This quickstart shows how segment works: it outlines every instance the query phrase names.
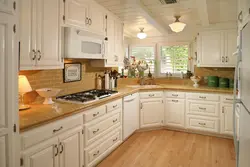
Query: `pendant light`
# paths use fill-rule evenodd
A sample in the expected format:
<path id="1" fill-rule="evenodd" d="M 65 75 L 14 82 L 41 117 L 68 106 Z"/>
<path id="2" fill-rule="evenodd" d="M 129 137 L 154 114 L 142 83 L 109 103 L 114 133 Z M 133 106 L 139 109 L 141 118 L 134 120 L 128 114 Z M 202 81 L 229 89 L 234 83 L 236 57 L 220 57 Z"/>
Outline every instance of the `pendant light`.
<path id="1" fill-rule="evenodd" d="M 145 39 L 147 36 L 147 34 L 143 32 L 144 28 L 140 28 L 140 31 L 137 35 L 138 38 L 141 39 Z"/>
<path id="2" fill-rule="evenodd" d="M 172 31 L 176 32 L 177 33 L 183 31 L 186 25 L 186 24 L 179 21 L 180 16 L 175 16 L 176 19 L 175 22 L 169 25 Z"/>

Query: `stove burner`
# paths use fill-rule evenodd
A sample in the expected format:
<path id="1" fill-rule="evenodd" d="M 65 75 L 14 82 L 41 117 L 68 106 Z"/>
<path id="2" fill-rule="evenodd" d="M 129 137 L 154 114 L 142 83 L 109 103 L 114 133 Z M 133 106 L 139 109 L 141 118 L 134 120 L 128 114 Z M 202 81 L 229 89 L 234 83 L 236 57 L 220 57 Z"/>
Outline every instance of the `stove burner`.
<path id="1" fill-rule="evenodd" d="M 111 96 L 113 94 L 118 93 L 117 91 L 107 90 L 102 90 L 92 89 L 94 90 L 85 91 L 77 93 L 67 95 L 63 96 L 57 97 L 57 99 L 62 100 L 70 101 L 74 101 L 83 103 L 95 100 L 100 99 Z"/>

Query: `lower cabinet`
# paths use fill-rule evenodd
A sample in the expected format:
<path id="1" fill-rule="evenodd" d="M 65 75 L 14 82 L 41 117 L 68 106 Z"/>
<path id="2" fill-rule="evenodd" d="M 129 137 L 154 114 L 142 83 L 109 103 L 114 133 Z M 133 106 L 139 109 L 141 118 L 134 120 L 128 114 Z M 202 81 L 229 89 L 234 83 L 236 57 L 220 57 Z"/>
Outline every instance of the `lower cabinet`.
<path id="1" fill-rule="evenodd" d="M 45 141 L 27 149 L 22 152 L 22 162 L 21 166 L 28 167 L 70 167 L 74 166 L 75 167 L 82 167 L 84 163 L 83 154 L 83 141 L 82 126 L 80 126 L 61 134 L 61 135 Z"/>
<path id="2" fill-rule="evenodd" d="M 184 128 L 185 126 L 185 99 L 166 99 L 165 108 L 165 123 L 167 126 L 171 126 L 179 128 Z"/>
<path id="3" fill-rule="evenodd" d="M 163 126 L 164 118 L 164 104 L 162 98 L 152 98 L 150 99 L 144 99 L 140 100 L 141 109 L 140 110 L 140 128 L 152 127 Z"/>
<path id="4" fill-rule="evenodd" d="M 221 134 L 228 135 L 232 136 L 233 134 L 233 106 L 232 104 L 227 104 L 223 103 L 225 104 L 221 104 L 221 119 L 220 117 L 221 121 Z"/>

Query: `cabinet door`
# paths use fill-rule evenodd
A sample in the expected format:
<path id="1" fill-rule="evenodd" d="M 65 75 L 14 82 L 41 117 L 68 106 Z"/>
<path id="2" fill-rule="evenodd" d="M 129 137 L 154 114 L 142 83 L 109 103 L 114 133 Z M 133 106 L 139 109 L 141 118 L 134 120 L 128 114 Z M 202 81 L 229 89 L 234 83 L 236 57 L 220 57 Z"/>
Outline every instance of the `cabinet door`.
<path id="1" fill-rule="evenodd" d="M 59 167 L 58 159 L 59 153 L 58 139 L 57 138 L 53 138 L 53 139 L 46 141 L 35 146 L 31 148 L 27 151 L 23 152 L 22 155 L 23 159 L 24 167 Z"/>
<path id="2" fill-rule="evenodd" d="M 36 1 L 34 0 L 24 0 L 20 1 L 20 50 L 20 69 L 22 70 L 33 69 L 36 64 L 36 29 L 37 31 L 36 22 L 37 22 L 36 13 L 34 9 L 36 9 Z"/>
<path id="3" fill-rule="evenodd" d="M 61 58 L 61 54 L 60 50 L 61 44 L 61 39 L 60 16 L 60 5 L 59 7 L 60 0 L 36 0 L 36 4 L 37 4 L 36 8 L 37 22 L 37 35 L 36 39 L 37 49 L 37 68 L 42 69 L 56 68 L 58 65 L 58 68 L 62 68 L 63 62 Z"/>
<path id="4" fill-rule="evenodd" d="M 164 107 L 163 100 L 161 99 L 147 99 L 149 100 L 145 100 L 141 101 L 140 119 L 140 126 L 141 128 L 148 127 L 161 126 L 163 125 L 164 113 Z"/>
<path id="5" fill-rule="evenodd" d="M 232 104 L 222 104 L 221 109 L 222 113 L 221 111 L 221 133 L 227 135 L 233 135 L 233 108 Z"/>
<path id="6" fill-rule="evenodd" d="M 173 126 L 181 128 L 184 128 L 185 123 L 184 125 L 185 108 L 185 104 L 184 100 L 176 99 L 168 99 L 166 100 L 165 109 L 165 113 L 166 111 L 165 117 L 166 125 Z"/>
<path id="7" fill-rule="evenodd" d="M 0 12 L 6 13 L 9 14 L 13 14 L 15 10 L 15 9 L 17 6 L 16 2 L 13 0 L 0 0 Z"/>
<path id="8" fill-rule="evenodd" d="M 230 30 L 225 32 L 225 62 L 226 66 L 228 66 L 235 67 L 236 63 L 236 56 L 233 56 L 233 54 L 237 49 L 237 31 L 235 30 Z"/>
<path id="9" fill-rule="evenodd" d="M 115 25 L 115 51 L 114 49 L 115 55 L 115 62 L 116 60 L 118 64 L 122 64 L 124 59 L 123 46 L 123 24 L 118 20 L 116 20 Z"/>
<path id="10" fill-rule="evenodd" d="M 221 33 L 219 30 L 218 32 L 202 32 L 199 37 L 198 40 L 198 57 L 197 66 L 204 67 L 217 67 L 221 65 L 225 60 L 225 58 L 221 56 L 224 54 L 223 47 L 224 49 L 223 40 L 224 40 L 222 31 Z"/>
<path id="11" fill-rule="evenodd" d="M 83 154 L 83 140 L 82 127 L 80 126 L 72 130 L 70 130 L 59 137 L 59 141 L 60 141 L 59 145 L 60 161 L 60 167 L 82 167 L 84 163 L 83 160 L 84 155 Z"/>
<path id="12" fill-rule="evenodd" d="M 85 29 L 87 25 L 88 27 L 88 23 L 89 5 L 89 1 L 87 0 L 66 0 L 65 3 L 65 24 L 68 26 L 72 26 Z"/>
<path id="13" fill-rule="evenodd" d="M 90 21 L 90 26 L 89 24 L 90 31 L 104 36 L 105 34 L 106 36 L 105 32 L 105 28 L 106 22 L 105 15 L 106 15 L 102 7 L 101 7 L 97 4 L 93 2 L 92 4 L 91 2 L 89 15 Z"/>
<path id="14" fill-rule="evenodd" d="M 19 156 L 18 151 L 19 153 L 18 147 L 16 147 L 15 143 L 18 143 L 17 138 L 17 133 L 14 133 L 13 130 L 14 123 L 18 120 L 18 110 L 17 106 L 18 102 L 17 95 L 18 82 L 17 78 L 18 78 L 17 62 L 16 33 L 13 32 L 13 27 L 15 23 L 15 17 L 7 14 L 0 13 L 0 75 L 2 80 L 0 83 L 0 143 L 0 167 L 9 167 L 18 166 L 18 160 Z M 17 152 L 16 159 L 14 156 Z"/>
<path id="15" fill-rule="evenodd" d="M 108 46 L 107 65 L 112 65 L 116 64 L 115 59 L 115 18 L 109 15 L 108 14 L 107 23 L 107 32 L 108 42 Z"/>

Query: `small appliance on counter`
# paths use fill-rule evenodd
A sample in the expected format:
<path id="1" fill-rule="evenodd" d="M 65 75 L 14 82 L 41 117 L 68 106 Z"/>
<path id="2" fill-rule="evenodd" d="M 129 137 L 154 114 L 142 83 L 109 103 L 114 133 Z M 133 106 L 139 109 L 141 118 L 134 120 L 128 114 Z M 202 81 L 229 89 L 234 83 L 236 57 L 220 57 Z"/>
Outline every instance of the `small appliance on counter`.
<path id="1" fill-rule="evenodd" d="M 45 99 L 43 103 L 44 104 L 54 104 L 54 101 L 53 103 L 52 97 L 56 97 L 61 90 L 62 89 L 50 88 L 44 88 L 40 89 L 37 89 L 36 91 L 40 96 L 45 98 Z"/>
<path id="2" fill-rule="evenodd" d="M 57 97 L 56 99 L 60 101 L 69 102 L 73 103 L 84 104 L 96 101 L 104 98 L 109 97 L 113 95 L 118 93 L 118 91 L 107 90 L 103 90 L 93 89 L 94 90 L 82 91 L 84 92 L 75 93 L 67 95 Z"/>

